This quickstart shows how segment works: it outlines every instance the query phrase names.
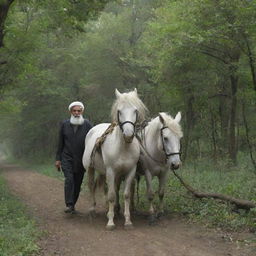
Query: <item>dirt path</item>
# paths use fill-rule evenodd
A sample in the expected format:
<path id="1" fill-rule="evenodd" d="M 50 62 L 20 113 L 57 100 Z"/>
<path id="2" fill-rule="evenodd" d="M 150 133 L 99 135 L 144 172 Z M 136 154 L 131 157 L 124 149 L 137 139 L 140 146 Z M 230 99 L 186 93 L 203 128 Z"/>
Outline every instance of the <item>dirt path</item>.
<path id="1" fill-rule="evenodd" d="M 252 252 L 252 248 L 240 247 L 238 243 L 232 241 L 223 233 L 211 230 L 207 230 L 202 227 L 185 223 L 181 218 L 169 216 L 161 220 L 157 226 L 148 226 L 145 216 L 133 216 L 134 229 L 126 231 L 123 227 L 123 218 L 120 216 L 116 222 L 117 228 L 113 231 L 105 231 L 106 217 L 102 209 L 97 215 L 95 219 L 91 220 L 87 213 L 88 205 L 88 201 L 86 197 L 82 195 L 77 206 L 79 213 L 71 216 L 63 213 L 64 206 L 63 199 L 63 184 L 61 181 L 30 171 L 19 168 L 13 165 L 3 165 L 0 169 L 12 192 L 20 198 L 28 207 L 43 230 L 47 230 L 47 234 L 39 243 L 42 250 L 40 255 L 49 256 L 59 255 L 64 256 L 89 256 L 93 255 L 97 256 L 106 255 L 117 256 L 124 255 L 130 256 L 134 255 L 143 256 L 205 256 L 249 256 L 256 255 Z"/>

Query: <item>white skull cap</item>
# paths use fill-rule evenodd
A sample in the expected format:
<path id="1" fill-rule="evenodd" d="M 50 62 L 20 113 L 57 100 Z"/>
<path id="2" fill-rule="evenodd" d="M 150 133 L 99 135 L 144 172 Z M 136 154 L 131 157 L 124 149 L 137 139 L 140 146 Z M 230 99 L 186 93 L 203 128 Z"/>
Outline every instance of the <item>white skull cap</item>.
<path id="1" fill-rule="evenodd" d="M 73 102 L 69 105 L 68 110 L 71 111 L 72 107 L 76 106 L 80 106 L 82 109 L 83 110 L 84 110 L 84 106 L 82 102 L 76 101 L 74 102 Z"/>

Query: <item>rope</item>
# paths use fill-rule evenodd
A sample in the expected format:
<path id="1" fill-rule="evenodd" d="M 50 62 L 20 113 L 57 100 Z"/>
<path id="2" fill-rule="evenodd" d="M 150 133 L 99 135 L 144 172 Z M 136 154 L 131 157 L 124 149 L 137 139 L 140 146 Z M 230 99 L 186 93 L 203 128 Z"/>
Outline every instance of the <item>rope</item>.
<path id="1" fill-rule="evenodd" d="M 107 135 L 112 133 L 114 129 L 117 125 L 117 123 L 111 123 L 109 126 L 101 136 L 97 138 L 93 149 L 90 157 L 90 163 L 89 168 L 94 168 L 94 161 L 96 152 L 102 153 L 101 152 L 101 147 L 106 139 Z"/>

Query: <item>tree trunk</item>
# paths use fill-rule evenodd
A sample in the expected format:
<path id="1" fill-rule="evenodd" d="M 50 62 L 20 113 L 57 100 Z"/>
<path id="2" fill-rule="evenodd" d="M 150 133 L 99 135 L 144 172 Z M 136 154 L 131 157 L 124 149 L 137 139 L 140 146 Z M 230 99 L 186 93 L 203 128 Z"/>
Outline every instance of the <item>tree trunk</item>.
<path id="1" fill-rule="evenodd" d="M 249 128 L 247 122 L 245 111 L 245 104 L 243 101 L 242 106 L 242 114 L 245 128 L 246 134 L 246 139 L 249 149 L 250 153 L 250 157 L 253 165 L 254 167 L 255 172 L 256 170 L 256 162 L 253 156 L 253 146 L 250 141 L 249 134 Z"/>
<path id="2" fill-rule="evenodd" d="M 230 116 L 229 135 L 229 154 L 230 158 L 235 165 L 237 160 L 237 155 L 236 134 L 235 129 L 236 131 L 236 125 L 237 105 L 237 97 L 236 92 L 237 94 L 238 81 L 238 77 L 236 74 L 232 74 L 230 75 L 231 85 L 231 103 Z"/>
<path id="3" fill-rule="evenodd" d="M 256 207 L 256 204 L 253 202 L 248 200 L 235 198 L 227 195 L 216 193 L 211 193 L 201 192 L 195 189 L 187 183 L 173 170 L 174 175 L 176 176 L 184 187 L 196 197 L 199 198 L 210 198 L 223 200 L 235 205 L 237 209 L 244 209 L 249 210 Z"/>
<path id="4" fill-rule="evenodd" d="M 256 79 L 255 64 L 255 60 L 250 46 L 249 41 L 247 37 L 245 37 L 245 40 L 248 54 L 247 52 L 247 55 L 249 60 L 249 64 L 251 72 L 253 85 L 254 90 L 256 93 Z"/>
<path id="5" fill-rule="evenodd" d="M 219 111 L 221 130 L 221 152 L 225 155 L 228 150 L 227 151 L 228 139 L 227 141 L 228 135 L 228 125 L 229 121 L 228 108 L 228 102 L 229 100 L 227 91 L 226 86 L 223 82 L 221 90 L 221 95 L 219 98 Z"/>
<path id="6" fill-rule="evenodd" d="M 211 123 L 211 136 L 213 148 L 213 157 L 215 161 L 217 158 L 217 150 L 216 135 L 216 126 L 213 112 L 211 108 L 210 107 Z"/>
<path id="7" fill-rule="evenodd" d="M 190 136 L 193 125 L 194 116 L 193 107 L 193 103 L 194 99 L 193 95 L 191 96 L 190 96 L 187 102 L 187 109 L 186 113 L 187 125 L 185 130 L 186 130 L 185 134 L 183 150 L 183 159 L 181 160 L 185 161 L 187 157 L 187 154 L 190 141 Z"/>
<path id="8" fill-rule="evenodd" d="M 5 0 L 7 1 L 2 1 L 0 2 L 4 2 L 0 4 L 0 48 L 4 46 L 3 40 L 4 38 L 5 33 L 4 32 L 5 21 L 7 17 L 8 12 L 11 5 L 14 1 L 15 0 Z"/>

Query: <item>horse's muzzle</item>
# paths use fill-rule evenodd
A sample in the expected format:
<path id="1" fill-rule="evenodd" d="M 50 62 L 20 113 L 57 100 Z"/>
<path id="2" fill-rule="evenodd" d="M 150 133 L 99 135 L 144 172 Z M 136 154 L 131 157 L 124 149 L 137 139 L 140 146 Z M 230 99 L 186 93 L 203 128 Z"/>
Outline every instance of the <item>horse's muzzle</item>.
<path id="1" fill-rule="evenodd" d="M 135 135 L 129 136 L 125 136 L 124 134 L 124 139 L 126 143 L 132 143 L 134 136 Z"/>
<path id="2" fill-rule="evenodd" d="M 172 171 L 173 170 L 177 170 L 180 166 L 180 164 L 178 164 L 172 163 L 171 166 Z"/>

